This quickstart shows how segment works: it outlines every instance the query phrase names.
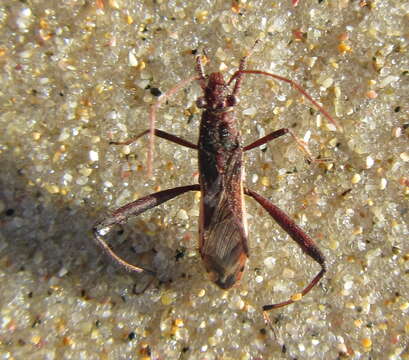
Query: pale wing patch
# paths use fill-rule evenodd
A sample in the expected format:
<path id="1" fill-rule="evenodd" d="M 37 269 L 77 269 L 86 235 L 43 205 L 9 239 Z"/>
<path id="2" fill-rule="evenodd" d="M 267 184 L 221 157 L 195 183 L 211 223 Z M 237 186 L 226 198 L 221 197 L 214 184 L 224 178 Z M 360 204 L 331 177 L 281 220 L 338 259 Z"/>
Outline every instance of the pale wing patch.
<path id="1" fill-rule="evenodd" d="M 240 218 L 243 214 L 234 214 L 229 203 L 227 192 L 222 192 L 220 197 L 218 206 L 216 206 L 210 221 L 204 231 L 204 239 L 202 253 L 207 254 L 222 259 L 229 255 L 239 245 L 243 245 L 243 237 L 245 236 L 243 224 Z"/>

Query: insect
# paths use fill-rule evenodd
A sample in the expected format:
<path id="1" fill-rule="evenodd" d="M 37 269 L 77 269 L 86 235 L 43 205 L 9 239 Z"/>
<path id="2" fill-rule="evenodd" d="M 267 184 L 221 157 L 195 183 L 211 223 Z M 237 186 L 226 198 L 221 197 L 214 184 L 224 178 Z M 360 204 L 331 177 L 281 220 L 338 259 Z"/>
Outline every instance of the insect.
<path id="1" fill-rule="evenodd" d="M 226 82 L 220 72 L 215 72 L 206 77 L 200 55 L 196 57 L 196 75 L 181 82 L 162 96 L 150 109 L 150 128 L 131 140 L 114 144 L 129 144 L 146 134 L 151 133 L 148 156 L 148 172 L 151 172 L 153 157 L 153 140 L 155 136 L 195 150 L 198 154 L 199 172 L 199 184 L 177 187 L 148 195 L 119 208 L 94 226 L 94 239 L 106 252 L 112 260 L 131 272 L 155 274 L 152 270 L 130 264 L 118 256 L 110 247 L 103 238 L 115 224 L 125 223 L 129 217 L 138 215 L 171 199 L 190 191 L 201 191 L 199 235 L 199 251 L 205 267 L 212 281 L 223 289 L 229 289 L 241 279 L 249 254 L 247 241 L 248 235 L 245 211 L 244 195 L 249 196 L 256 200 L 292 239 L 299 245 L 304 252 L 322 267 L 317 274 L 303 290 L 286 301 L 263 306 L 263 312 L 291 304 L 306 295 L 320 280 L 326 271 L 325 259 L 322 253 L 309 236 L 287 215 L 270 201 L 243 185 L 243 152 L 249 151 L 283 135 L 290 134 L 305 153 L 310 156 L 308 148 L 290 129 L 284 128 L 274 131 L 246 146 L 241 145 L 240 134 L 233 110 L 237 102 L 243 76 L 247 74 L 263 75 L 289 83 L 318 108 L 333 124 L 337 125 L 336 121 L 296 83 L 286 78 L 259 70 L 245 70 L 246 61 L 251 51 L 240 60 L 239 69 Z M 194 144 L 174 135 L 155 128 L 156 113 L 161 104 L 178 91 L 194 81 L 198 81 L 204 95 L 197 99 L 197 106 L 203 110 L 201 119 L 198 143 Z"/>

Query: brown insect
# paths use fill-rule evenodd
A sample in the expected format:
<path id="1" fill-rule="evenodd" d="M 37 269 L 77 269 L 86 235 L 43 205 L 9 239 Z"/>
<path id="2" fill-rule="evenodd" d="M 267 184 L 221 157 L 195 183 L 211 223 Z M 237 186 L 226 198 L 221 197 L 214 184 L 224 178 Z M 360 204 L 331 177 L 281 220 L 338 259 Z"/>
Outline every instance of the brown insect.
<path id="1" fill-rule="evenodd" d="M 93 229 L 96 241 L 115 262 L 132 272 L 146 272 L 154 274 L 152 270 L 130 264 L 115 254 L 103 238 L 115 224 L 123 224 L 130 216 L 136 216 L 158 205 L 189 191 L 201 191 L 199 235 L 199 251 L 206 269 L 210 275 L 211 280 L 223 289 L 229 289 L 241 279 L 249 253 L 247 242 L 248 236 L 244 202 L 244 194 L 255 199 L 301 248 L 309 256 L 321 266 L 321 270 L 301 292 L 287 301 L 262 307 L 265 311 L 291 304 L 309 292 L 319 281 L 326 271 L 324 256 L 308 235 L 287 215 L 267 199 L 250 189 L 243 186 L 243 152 L 251 150 L 286 134 L 290 134 L 296 141 L 299 147 L 310 157 L 310 152 L 302 140 L 298 139 L 290 129 L 284 128 L 275 131 L 243 147 L 240 141 L 240 134 L 233 111 L 244 74 L 265 75 L 289 83 L 318 108 L 333 124 L 337 125 L 334 119 L 296 83 L 280 76 L 257 70 L 245 70 L 246 60 L 250 53 L 240 61 L 239 68 L 226 83 L 222 74 L 218 72 L 205 76 L 201 56 L 196 57 L 196 75 L 181 82 L 161 97 L 157 103 L 152 106 L 150 114 L 150 128 L 131 140 L 114 144 L 129 144 L 147 133 L 151 134 L 148 158 L 148 172 L 151 172 L 153 157 L 153 135 L 198 151 L 199 163 L 199 184 L 184 186 L 157 192 L 130 203 L 116 210 L 109 216 L 95 225 Z M 197 145 L 178 137 L 155 128 L 156 112 L 160 105 L 179 90 L 197 80 L 204 93 L 197 101 L 197 106 L 204 110 L 201 118 L 199 138 Z"/>

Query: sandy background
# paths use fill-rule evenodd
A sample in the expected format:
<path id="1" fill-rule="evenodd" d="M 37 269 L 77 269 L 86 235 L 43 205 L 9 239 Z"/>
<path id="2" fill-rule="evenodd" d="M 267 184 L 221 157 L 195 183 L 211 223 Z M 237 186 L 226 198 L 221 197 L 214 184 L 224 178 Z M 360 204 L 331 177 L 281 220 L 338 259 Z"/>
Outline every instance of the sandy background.
<path id="1" fill-rule="evenodd" d="M 408 1 L 302 1 L 295 9 L 289 1 L 96 1 L 2 1 L 0 10 L 0 359 L 333 359 L 407 359 L 409 323 L 408 167 L 409 9 Z M 252 199 L 248 201 L 251 258 L 240 285 L 225 293 L 208 280 L 197 250 L 198 194 L 186 194 L 135 219 L 112 234 L 112 244 L 126 259 L 155 268 L 161 276 L 141 295 L 134 294 L 150 282 L 150 277 L 130 275 L 112 264 L 92 242 L 91 226 L 110 210 L 156 190 L 197 183 L 195 152 L 160 139 L 156 141 L 155 173 L 151 179 L 146 179 L 146 138 L 129 147 L 110 147 L 109 140 L 124 140 L 148 128 L 148 109 L 159 91 L 163 93 L 179 81 L 194 74 L 194 53 L 205 50 L 211 60 L 206 69 L 231 74 L 256 39 L 263 39 L 249 61 L 249 68 L 273 72 L 297 81 L 334 116 L 344 129 L 343 133 L 336 130 L 290 86 L 252 75 L 244 83 L 237 112 L 245 145 L 278 127 L 289 127 L 308 142 L 314 155 L 333 160 L 325 164 L 308 164 L 290 137 L 274 141 L 263 151 L 256 149 L 246 155 L 246 184 L 285 210 L 315 239 L 327 258 L 329 272 L 317 287 L 299 303 L 270 313 L 274 330 L 265 325 L 260 306 L 285 300 L 306 285 L 318 269 Z M 161 108 L 157 127 L 196 142 L 200 113 L 194 105 L 201 88 L 195 83 Z"/>

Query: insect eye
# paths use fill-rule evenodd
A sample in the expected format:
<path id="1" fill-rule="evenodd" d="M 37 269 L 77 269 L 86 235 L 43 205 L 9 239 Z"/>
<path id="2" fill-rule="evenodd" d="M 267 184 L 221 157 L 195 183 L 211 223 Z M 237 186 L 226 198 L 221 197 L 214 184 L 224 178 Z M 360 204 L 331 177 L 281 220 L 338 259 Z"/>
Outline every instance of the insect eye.
<path id="1" fill-rule="evenodd" d="M 227 104 L 225 104 L 229 107 L 232 107 L 236 105 L 238 102 L 237 98 L 233 95 L 228 95 L 226 101 L 227 99 Z"/>
<path id="2" fill-rule="evenodd" d="M 207 103 L 204 97 L 199 97 L 196 101 L 196 106 L 197 104 L 198 108 L 205 108 L 207 104 Z"/>

